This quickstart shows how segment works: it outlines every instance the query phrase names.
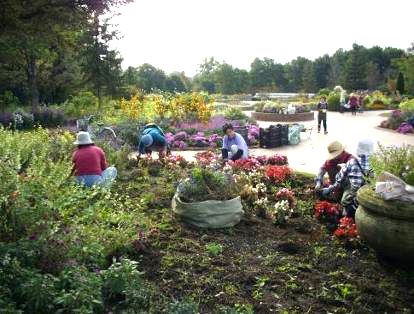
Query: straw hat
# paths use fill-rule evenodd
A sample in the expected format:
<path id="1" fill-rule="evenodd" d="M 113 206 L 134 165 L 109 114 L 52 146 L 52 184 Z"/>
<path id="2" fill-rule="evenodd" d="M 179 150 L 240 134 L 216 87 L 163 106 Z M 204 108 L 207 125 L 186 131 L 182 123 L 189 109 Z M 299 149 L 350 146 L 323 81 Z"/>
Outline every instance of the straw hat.
<path id="1" fill-rule="evenodd" d="M 338 141 L 334 141 L 328 145 L 328 154 L 329 152 L 328 159 L 331 160 L 337 158 L 345 149 L 345 147 Z"/>
<path id="2" fill-rule="evenodd" d="M 74 141 L 74 145 L 86 145 L 95 143 L 91 140 L 90 134 L 87 132 L 82 132 L 84 131 L 77 133 L 77 138 L 75 142 Z"/>

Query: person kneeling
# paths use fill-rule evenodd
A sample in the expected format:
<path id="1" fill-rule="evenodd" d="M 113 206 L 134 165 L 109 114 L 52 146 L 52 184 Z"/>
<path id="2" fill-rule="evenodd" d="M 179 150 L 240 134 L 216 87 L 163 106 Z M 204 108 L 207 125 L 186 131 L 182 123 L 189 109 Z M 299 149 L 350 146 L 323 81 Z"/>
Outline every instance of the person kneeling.
<path id="1" fill-rule="evenodd" d="M 248 159 L 248 147 L 245 140 L 240 134 L 235 132 L 232 124 L 225 124 L 223 127 L 223 134 L 224 132 L 222 151 L 222 157 L 224 161 L 230 160 L 234 161 L 240 159 Z"/>
<path id="2" fill-rule="evenodd" d="M 77 182 L 87 187 L 91 187 L 95 185 L 104 186 L 109 186 L 115 179 L 117 175 L 117 171 L 115 167 L 107 167 L 107 164 L 105 154 L 101 148 L 95 145 L 93 141 L 92 141 L 88 132 L 79 132 L 77 135 L 77 140 L 73 143 L 78 146 L 72 156 L 73 166 L 72 172 L 75 176 Z"/>
<path id="3" fill-rule="evenodd" d="M 329 195 L 337 186 L 344 185 L 344 192 L 341 200 L 341 204 L 343 211 L 343 215 L 354 218 L 355 212 L 358 206 L 358 203 L 356 198 L 358 190 L 365 184 L 365 177 L 368 177 L 372 173 L 369 163 L 369 157 L 373 152 L 374 143 L 370 140 L 363 140 L 358 143 L 357 156 L 350 159 L 341 170 L 337 173 L 335 183 L 322 190 L 322 194 L 325 196 Z"/>
<path id="4" fill-rule="evenodd" d="M 144 154 L 151 156 L 154 149 L 158 151 L 160 160 L 166 155 L 170 154 L 170 149 L 164 134 L 163 130 L 158 126 L 154 124 L 147 124 L 142 132 L 139 142 L 138 147 L 138 158 Z"/>

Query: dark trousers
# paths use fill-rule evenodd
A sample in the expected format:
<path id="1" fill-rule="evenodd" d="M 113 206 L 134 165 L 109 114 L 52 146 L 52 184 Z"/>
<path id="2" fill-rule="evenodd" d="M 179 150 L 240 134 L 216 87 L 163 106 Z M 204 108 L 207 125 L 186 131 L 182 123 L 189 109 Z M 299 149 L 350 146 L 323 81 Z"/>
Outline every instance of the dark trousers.
<path id="1" fill-rule="evenodd" d="M 323 126 L 325 133 L 327 130 L 327 128 L 326 115 L 318 115 L 318 130 L 319 132 L 321 128 L 321 124 L 323 121 Z"/>

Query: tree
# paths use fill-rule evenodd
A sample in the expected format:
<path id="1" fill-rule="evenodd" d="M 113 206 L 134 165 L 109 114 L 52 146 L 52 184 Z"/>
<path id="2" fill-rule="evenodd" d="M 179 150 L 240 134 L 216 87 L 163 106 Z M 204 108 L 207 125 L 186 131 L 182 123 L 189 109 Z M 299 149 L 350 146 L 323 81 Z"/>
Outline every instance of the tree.
<path id="1" fill-rule="evenodd" d="M 370 61 L 366 64 L 366 85 L 368 89 L 373 90 L 377 89 L 379 85 L 383 84 L 384 82 L 381 74 L 377 66 L 374 62 Z"/>
<path id="2" fill-rule="evenodd" d="M 328 86 L 329 74 L 331 70 L 331 61 L 329 55 L 324 55 L 324 56 L 317 58 L 313 63 L 314 72 L 315 76 L 316 84 L 316 89 L 318 90 L 329 87 Z"/>
<path id="3" fill-rule="evenodd" d="M 117 35 L 115 31 L 109 31 L 109 27 L 108 20 L 104 20 L 102 24 L 99 21 L 97 17 L 95 17 L 93 23 L 90 23 L 88 29 L 85 33 L 84 31 L 82 56 L 83 56 L 82 66 L 85 77 L 85 82 L 91 85 L 91 86 L 98 98 L 100 108 L 102 103 L 102 97 L 105 95 L 113 96 L 117 94 L 121 85 L 122 79 L 122 71 L 121 66 L 122 60 L 119 56 L 118 52 L 109 48 L 109 42 L 114 39 Z"/>
<path id="4" fill-rule="evenodd" d="M 167 91 L 174 92 L 184 92 L 189 90 L 186 85 L 185 81 L 183 78 L 183 73 L 171 73 L 166 79 L 165 84 L 165 88 Z"/>
<path id="5" fill-rule="evenodd" d="M 288 81 L 288 91 L 293 92 L 297 92 L 303 89 L 303 83 L 304 69 L 305 65 L 310 61 L 307 59 L 302 57 L 298 57 L 289 63 L 285 65 L 285 71 Z"/>
<path id="6" fill-rule="evenodd" d="M 366 74 L 366 65 L 367 61 L 365 53 L 365 47 L 354 44 L 353 49 L 349 53 L 349 57 L 345 65 L 344 72 L 344 87 L 349 90 L 367 89 Z"/>
<path id="7" fill-rule="evenodd" d="M 156 90 L 164 90 L 166 82 L 166 76 L 164 72 L 147 63 L 145 63 L 138 68 L 138 87 L 146 92 L 150 92 Z"/>
<path id="8" fill-rule="evenodd" d="M 316 92 L 317 88 L 316 76 L 315 73 L 313 63 L 310 61 L 305 64 L 303 72 L 303 90 L 307 92 Z"/>
<path id="9" fill-rule="evenodd" d="M 280 78 L 281 71 L 280 66 L 276 65 L 273 59 L 267 58 L 262 59 L 257 58 L 252 62 L 249 76 L 250 74 L 250 79 L 251 87 L 253 91 L 258 90 L 274 90 L 276 86 L 276 81 L 280 82 L 284 80 Z"/>
<path id="10" fill-rule="evenodd" d="M 397 84 L 396 88 L 401 95 L 404 94 L 405 90 L 404 79 L 404 75 L 400 72 L 399 72 L 397 80 Z"/>

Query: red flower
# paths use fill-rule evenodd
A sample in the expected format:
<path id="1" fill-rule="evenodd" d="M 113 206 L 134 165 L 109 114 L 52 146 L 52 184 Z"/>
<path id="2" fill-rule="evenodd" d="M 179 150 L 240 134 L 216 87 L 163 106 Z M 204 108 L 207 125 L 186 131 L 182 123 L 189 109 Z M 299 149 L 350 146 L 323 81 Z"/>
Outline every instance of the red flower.
<path id="1" fill-rule="evenodd" d="M 285 181 L 291 176 L 292 172 L 292 170 L 287 166 L 268 166 L 266 170 L 266 175 L 272 182 L 277 184 Z"/>
<path id="2" fill-rule="evenodd" d="M 326 217 L 332 217 L 336 216 L 340 213 L 339 204 L 331 203 L 327 201 L 317 201 L 314 207 L 314 213 L 316 218 L 320 219 Z"/>
<path id="3" fill-rule="evenodd" d="M 340 238 L 346 238 L 351 239 L 357 237 L 358 235 L 355 223 L 353 219 L 349 217 L 344 217 L 340 219 L 340 220 L 338 229 L 334 232 L 334 235 Z"/>
<path id="4" fill-rule="evenodd" d="M 261 166 L 260 162 L 255 158 L 253 157 L 251 157 L 247 159 L 240 159 L 229 163 L 232 167 L 232 168 L 236 170 L 249 171 L 255 170 Z"/>

